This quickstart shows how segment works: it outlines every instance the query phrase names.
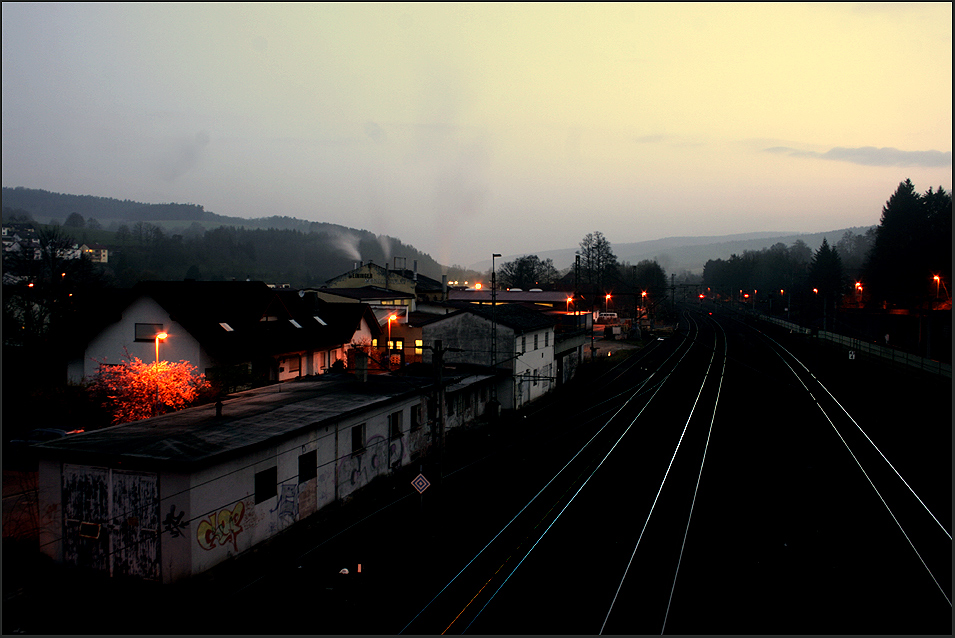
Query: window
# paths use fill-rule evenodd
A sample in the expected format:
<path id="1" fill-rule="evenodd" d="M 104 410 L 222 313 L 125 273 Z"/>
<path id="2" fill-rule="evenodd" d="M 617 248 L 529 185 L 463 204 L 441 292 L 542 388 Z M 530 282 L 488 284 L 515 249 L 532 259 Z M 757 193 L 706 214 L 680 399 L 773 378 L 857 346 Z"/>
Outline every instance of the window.
<path id="1" fill-rule="evenodd" d="M 535 334 L 534 337 L 534 350 L 537 350 L 539 347 L 539 334 Z"/>
<path id="2" fill-rule="evenodd" d="M 414 354 L 417 355 L 422 355 L 423 353 L 423 340 L 418 339 L 420 340 L 415 340 L 415 349 Z"/>
<path id="3" fill-rule="evenodd" d="M 379 344 L 378 345 L 378 340 L 377 338 L 373 338 L 371 344 L 371 346 L 377 348 Z"/>
<path id="4" fill-rule="evenodd" d="M 296 328 L 302 328 L 301 324 L 300 324 L 294 319 L 289 319 L 289 322 Z"/>
<path id="5" fill-rule="evenodd" d="M 526 335 L 522 335 L 521 340 L 521 353 L 527 352 L 526 351 Z"/>
<path id="6" fill-rule="evenodd" d="M 136 323 L 134 339 L 136 341 L 154 341 L 159 333 L 163 332 L 163 324 L 147 323 Z"/>
<path id="7" fill-rule="evenodd" d="M 352 454 L 359 454 L 363 452 L 365 447 L 365 424 L 363 423 L 352 427 L 351 431 L 352 435 Z"/>
<path id="8" fill-rule="evenodd" d="M 537 386 L 538 385 L 539 375 L 539 369 L 535 367 L 533 375 L 533 386 Z"/>
<path id="9" fill-rule="evenodd" d="M 545 348 L 549 346 L 549 331 L 548 331 L 544 333 L 544 346 Z"/>
<path id="10" fill-rule="evenodd" d="M 277 467 L 272 467 L 255 474 L 255 504 L 259 504 L 277 495 Z"/>
<path id="11" fill-rule="evenodd" d="M 313 316 L 316 322 L 323 326 L 327 326 L 327 323 L 318 316 Z"/>
<path id="12" fill-rule="evenodd" d="M 389 427 L 389 433 L 390 439 L 399 439 L 402 435 L 402 431 L 403 411 L 398 411 L 389 415 L 388 419 Z"/>
<path id="13" fill-rule="evenodd" d="M 298 460 L 298 480 L 300 484 L 317 477 L 317 451 L 311 451 L 304 454 L 299 455 Z"/>
<path id="14" fill-rule="evenodd" d="M 301 357 L 295 357 L 288 360 L 288 368 L 289 372 L 295 374 L 299 374 L 301 370 Z"/>
<path id="15" fill-rule="evenodd" d="M 419 429 L 422 425 L 421 420 L 421 404 L 416 404 L 411 407 L 411 431 L 415 431 Z"/>
<path id="16" fill-rule="evenodd" d="M 226 322 L 219 322 L 219 324 L 225 331 L 230 332 L 234 331 L 234 329 Z"/>

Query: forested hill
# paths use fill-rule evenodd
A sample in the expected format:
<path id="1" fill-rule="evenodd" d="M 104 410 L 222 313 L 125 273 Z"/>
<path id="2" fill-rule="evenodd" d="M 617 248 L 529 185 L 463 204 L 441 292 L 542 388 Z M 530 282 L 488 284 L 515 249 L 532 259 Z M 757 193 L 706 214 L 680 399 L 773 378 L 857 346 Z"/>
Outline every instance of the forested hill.
<path id="1" fill-rule="evenodd" d="M 357 261 L 369 261 L 411 269 L 417 261 L 419 273 L 437 279 L 463 271 L 460 266 L 439 264 L 429 255 L 394 238 L 326 222 L 313 222 L 282 216 L 248 219 L 218 215 L 194 204 L 150 204 L 100 197 L 59 194 L 41 190 L 2 187 L 4 222 L 27 213 L 34 223 L 45 224 L 54 222 L 61 227 L 63 233 L 82 243 L 94 242 L 106 245 L 110 251 L 109 268 L 119 286 L 127 286 L 141 279 L 180 279 L 184 277 L 217 280 L 249 277 L 271 282 L 286 282 L 296 286 L 317 285 L 352 268 Z"/>
<path id="2" fill-rule="evenodd" d="M 85 218 L 91 217 L 100 221 L 116 220 L 125 222 L 148 221 L 162 221 L 166 220 L 212 222 L 217 215 L 205 211 L 202 205 L 169 203 L 163 204 L 149 204 L 132 201 L 86 195 L 76 195 L 56 193 L 37 189 L 2 187 L 2 207 L 22 210 L 30 212 L 34 219 L 44 223 L 55 219 L 61 223 L 72 213 L 77 213 Z"/>

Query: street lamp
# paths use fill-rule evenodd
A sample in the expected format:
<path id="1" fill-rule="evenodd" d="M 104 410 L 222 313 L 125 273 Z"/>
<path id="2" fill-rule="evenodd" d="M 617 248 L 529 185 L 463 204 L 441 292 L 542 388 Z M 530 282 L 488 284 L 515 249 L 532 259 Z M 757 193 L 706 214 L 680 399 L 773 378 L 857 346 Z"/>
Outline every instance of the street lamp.
<path id="1" fill-rule="evenodd" d="M 160 332 L 155 335 L 156 384 L 156 393 L 153 414 L 155 415 L 159 413 L 159 392 L 160 388 L 158 359 L 159 355 L 159 344 L 160 340 L 165 340 L 169 335 L 165 332 Z"/>
<path id="2" fill-rule="evenodd" d="M 165 332 L 158 332 L 155 337 L 155 359 L 157 366 L 159 359 L 159 344 L 160 340 L 165 340 L 169 335 Z"/>
<path id="3" fill-rule="evenodd" d="M 387 321 L 388 332 L 388 336 L 387 347 L 389 351 L 392 349 L 391 328 L 391 322 L 397 320 L 396 314 L 390 314 Z"/>

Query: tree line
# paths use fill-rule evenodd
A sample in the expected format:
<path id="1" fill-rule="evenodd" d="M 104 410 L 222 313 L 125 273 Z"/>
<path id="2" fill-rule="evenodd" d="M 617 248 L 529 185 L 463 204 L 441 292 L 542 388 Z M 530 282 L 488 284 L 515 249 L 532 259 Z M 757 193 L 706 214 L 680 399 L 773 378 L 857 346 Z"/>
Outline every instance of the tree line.
<path id="1" fill-rule="evenodd" d="M 883 207 L 880 224 L 860 236 L 848 230 L 833 247 L 825 239 L 815 252 L 800 240 L 788 247 L 781 243 L 759 251 L 745 251 L 726 260 L 708 260 L 704 266 L 703 281 L 708 293 L 716 297 L 736 300 L 743 295 L 776 310 L 791 306 L 799 308 L 800 312 L 833 313 L 840 303 L 848 300 L 871 309 L 914 308 L 924 304 L 938 293 L 941 282 L 951 282 L 952 244 L 952 196 L 942 188 L 919 194 L 909 179 L 902 182 Z"/>
<path id="2" fill-rule="evenodd" d="M 599 230 L 586 235 L 581 241 L 576 256 L 575 265 L 561 273 L 555 268 L 551 259 L 542 260 L 536 255 L 524 255 L 501 265 L 498 276 L 501 287 L 526 289 L 538 287 L 572 292 L 575 308 L 593 310 L 607 304 L 607 296 L 621 295 L 642 299 L 645 291 L 654 303 L 663 300 L 666 294 L 667 284 L 665 272 L 655 260 L 644 260 L 635 265 L 628 262 L 620 262 L 614 253 L 610 242 Z"/>

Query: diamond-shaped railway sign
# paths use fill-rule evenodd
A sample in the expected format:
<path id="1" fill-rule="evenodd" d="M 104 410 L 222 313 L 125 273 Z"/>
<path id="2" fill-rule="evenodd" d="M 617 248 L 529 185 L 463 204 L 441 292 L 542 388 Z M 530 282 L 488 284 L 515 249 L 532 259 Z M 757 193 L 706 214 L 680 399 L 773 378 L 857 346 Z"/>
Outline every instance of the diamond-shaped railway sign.
<path id="1" fill-rule="evenodd" d="M 430 486 L 430 482 L 422 475 L 424 474 L 419 474 L 411 483 L 414 488 L 420 493 L 422 493 Z"/>

